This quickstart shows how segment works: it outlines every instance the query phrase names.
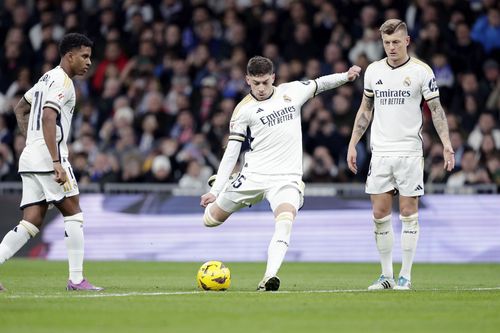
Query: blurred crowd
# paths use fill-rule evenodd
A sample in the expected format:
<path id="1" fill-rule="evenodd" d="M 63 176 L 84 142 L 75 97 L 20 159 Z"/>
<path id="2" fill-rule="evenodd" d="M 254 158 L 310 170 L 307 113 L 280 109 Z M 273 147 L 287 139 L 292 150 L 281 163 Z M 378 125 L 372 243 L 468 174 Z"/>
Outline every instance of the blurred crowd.
<path id="1" fill-rule="evenodd" d="M 77 98 L 70 143 L 72 166 L 80 183 L 130 182 L 175 183 L 187 188 L 203 188 L 209 175 L 216 171 L 224 151 L 228 133 L 228 124 L 234 107 L 249 91 L 245 81 L 246 63 L 254 54 L 271 58 L 276 67 L 276 85 L 287 81 L 310 79 L 336 72 L 345 72 L 353 63 L 365 69 L 369 63 L 385 57 L 378 29 L 380 23 L 389 18 L 400 18 L 407 22 L 411 38 L 410 53 L 428 63 L 434 70 L 451 131 L 451 140 L 456 153 L 457 169 L 450 175 L 443 170 L 442 147 L 433 128 L 429 110 L 423 105 L 423 128 L 426 182 L 460 187 L 466 184 L 500 184 L 500 133 L 499 124 L 500 102 L 500 3 L 492 0 L 455 1 L 345 0 L 190 0 L 58 0 L 3 0 L 0 8 L 0 181 L 18 181 L 17 162 L 26 140 L 17 129 L 13 108 L 41 74 L 59 64 L 58 42 L 65 33 L 82 32 L 94 41 L 91 72 L 74 80 Z M 310 182 L 364 182 L 370 157 L 367 135 L 358 146 L 358 163 L 362 171 L 355 176 L 348 171 L 345 161 L 347 146 L 355 116 L 362 95 L 363 79 L 323 94 L 309 101 L 302 109 L 304 160 L 304 180 Z"/>

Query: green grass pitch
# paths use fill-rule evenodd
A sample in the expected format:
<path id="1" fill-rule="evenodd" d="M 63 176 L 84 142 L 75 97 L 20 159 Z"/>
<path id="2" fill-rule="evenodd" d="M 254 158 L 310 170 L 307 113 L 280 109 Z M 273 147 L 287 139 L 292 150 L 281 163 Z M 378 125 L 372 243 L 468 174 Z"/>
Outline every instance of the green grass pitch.
<path id="1" fill-rule="evenodd" d="M 48 332 L 105 332 L 110 333 L 141 332 L 365 332 L 500 332 L 500 264 L 415 264 L 413 276 L 414 290 L 369 292 L 365 290 L 379 272 L 379 264 L 311 263 L 285 263 L 280 272 L 282 283 L 279 293 L 259 293 L 254 291 L 265 268 L 265 263 L 226 263 L 232 274 L 232 286 L 228 292 L 201 292 L 196 287 L 196 272 L 201 263 L 133 262 L 89 262 L 85 264 L 86 274 L 94 284 L 105 287 L 106 291 L 98 293 L 65 291 L 67 263 L 55 262 L 13 259 L 0 267 L 0 280 L 9 291 L 0 293 L 0 333 Z"/>

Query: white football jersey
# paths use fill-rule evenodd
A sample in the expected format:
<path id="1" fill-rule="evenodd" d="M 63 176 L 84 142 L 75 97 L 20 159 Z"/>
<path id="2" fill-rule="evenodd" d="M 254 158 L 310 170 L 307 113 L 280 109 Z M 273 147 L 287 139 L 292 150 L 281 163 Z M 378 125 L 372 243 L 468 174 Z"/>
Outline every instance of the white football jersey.
<path id="1" fill-rule="evenodd" d="M 256 100 L 251 94 L 247 95 L 237 106 L 234 111 L 230 123 L 230 131 L 229 140 L 235 140 L 242 141 L 249 140 L 250 150 L 246 152 L 242 172 L 262 174 L 293 174 L 302 176 L 302 146 L 301 109 L 304 103 L 315 95 L 317 91 L 317 83 L 313 80 L 300 82 L 296 81 L 279 85 L 268 99 L 261 101 Z"/>
<path id="2" fill-rule="evenodd" d="M 428 101 L 435 98 L 439 98 L 439 92 L 433 71 L 429 66 L 416 58 L 410 57 L 408 61 L 400 66 L 394 68 L 389 65 L 386 58 L 369 65 L 365 72 L 364 85 L 364 94 L 368 97 L 374 98 L 374 112 L 371 130 L 370 145 L 374 156 L 423 156 L 421 129 L 423 125 L 423 118 L 421 106 L 422 98 Z"/>
<path id="3" fill-rule="evenodd" d="M 42 125 L 42 114 L 44 108 L 50 108 L 57 111 L 58 115 L 56 123 L 56 139 L 59 156 L 61 160 L 68 157 L 68 149 L 66 141 L 69 136 L 72 118 L 76 100 L 75 90 L 72 81 L 60 66 L 58 66 L 43 75 L 39 80 L 24 96 L 25 99 L 31 106 L 27 131 L 26 145 L 20 157 L 19 166 L 19 172 L 48 172 L 53 171 L 53 165 L 52 160 L 44 139 Z"/>

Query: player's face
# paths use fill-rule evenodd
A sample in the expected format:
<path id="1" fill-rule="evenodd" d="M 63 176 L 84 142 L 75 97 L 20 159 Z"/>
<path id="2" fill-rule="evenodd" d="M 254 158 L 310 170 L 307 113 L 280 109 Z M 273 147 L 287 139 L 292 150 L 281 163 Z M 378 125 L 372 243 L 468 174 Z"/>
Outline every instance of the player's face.
<path id="1" fill-rule="evenodd" d="M 268 98 L 272 94 L 273 90 L 273 85 L 275 78 L 275 74 L 267 74 L 260 76 L 251 76 L 247 75 L 246 78 L 247 83 L 251 88 L 252 95 L 258 100 L 264 100 Z"/>
<path id="2" fill-rule="evenodd" d="M 382 34 L 382 38 L 385 51 L 389 61 L 391 63 L 398 65 L 403 62 L 407 60 L 407 48 L 409 44 L 410 37 L 403 30 L 399 30 L 391 35 L 386 34 Z"/>
<path id="3" fill-rule="evenodd" d="M 89 70 L 91 63 L 90 56 L 91 58 L 91 47 L 83 46 L 79 49 L 75 49 L 71 51 L 70 58 L 70 62 L 74 75 L 83 75 Z"/>

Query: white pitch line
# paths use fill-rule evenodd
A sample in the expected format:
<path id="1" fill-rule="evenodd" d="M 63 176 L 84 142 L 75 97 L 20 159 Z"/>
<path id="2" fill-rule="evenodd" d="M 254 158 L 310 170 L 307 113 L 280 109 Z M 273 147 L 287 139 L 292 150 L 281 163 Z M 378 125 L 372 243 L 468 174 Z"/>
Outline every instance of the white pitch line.
<path id="1" fill-rule="evenodd" d="M 332 290 L 314 290 L 292 291 L 280 291 L 267 293 L 252 291 L 238 291 L 220 292 L 194 291 L 153 292 L 141 292 L 119 293 L 95 293 L 91 292 L 87 293 L 73 292 L 50 295 L 36 295 L 32 294 L 14 295 L 6 295 L 6 298 L 18 299 L 27 298 L 40 298 L 44 299 L 57 298 L 92 298 L 115 297 L 155 296 L 165 296 L 188 295 L 211 294 L 211 295 L 220 294 L 218 295 L 227 294 L 310 294 L 346 293 L 373 293 L 373 291 L 369 291 L 366 289 L 334 289 Z M 421 289 L 409 291 L 409 293 L 414 292 L 426 291 L 439 292 L 464 292 L 471 291 L 475 292 L 484 291 L 493 291 L 500 290 L 500 287 L 488 287 L 484 288 L 474 288 L 438 289 L 434 288 L 426 289 Z M 398 292 L 403 294 L 406 292 L 402 291 Z M 386 293 L 392 291 L 381 291 Z M 398 293 L 396 290 L 394 293 Z"/>

